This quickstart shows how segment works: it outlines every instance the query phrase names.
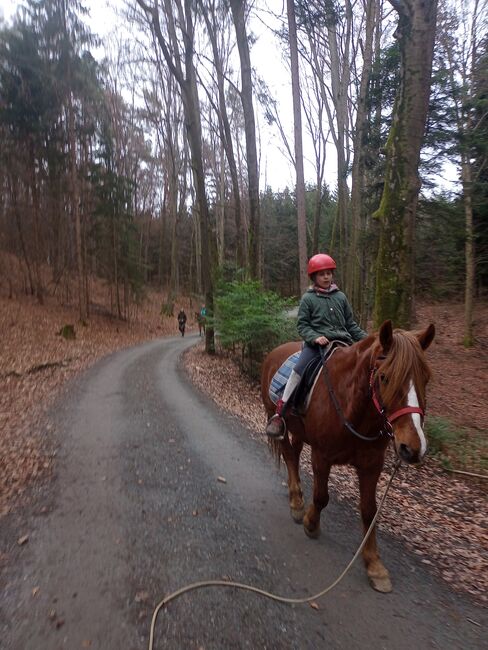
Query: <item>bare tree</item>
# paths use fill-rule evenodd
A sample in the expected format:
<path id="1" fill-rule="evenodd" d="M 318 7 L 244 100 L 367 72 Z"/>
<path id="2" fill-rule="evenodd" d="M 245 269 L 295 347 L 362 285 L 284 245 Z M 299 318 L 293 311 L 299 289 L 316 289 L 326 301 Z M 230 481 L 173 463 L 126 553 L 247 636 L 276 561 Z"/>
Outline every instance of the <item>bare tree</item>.
<path id="1" fill-rule="evenodd" d="M 365 180 L 365 145 L 364 140 L 367 130 L 368 111 L 367 106 L 367 95 L 372 69 L 376 26 L 380 18 L 380 0 L 363 0 L 366 26 L 362 48 L 362 67 L 356 111 L 355 131 L 353 140 L 354 146 L 354 154 L 352 168 L 351 203 L 351 240 L 348 253 L 346 288 L 359 319 L 364 323 L 366 319 L 365 308 L 365 297 L 366 293 L 363 288 L 364 269 L 366 265 L 366 257 L 364 248 L 359 246 L 361 233 L 365 233 L 366 228 L 364 211 L 362 209 Z"/>
<path id="2" fill-rule="evenodd" d="M 223 48 L 219 43 L 219 34 L 223 34 L 222 24 L 226 17 L 223 8 L 218 6 L 214 0 L 208 1 L 208 6 L 201 0 L 200 4 L 211 46 L 216 75 L 218 98 L 218 107 L 217 114 L 219 122 L 220 136 L 229 167 L 234 201 L 236 232 L 236 262 L 238 267 L 243 268 L 247 265 L 247 253 L 243 244 L 246 240 L 243 231 L 242 209 L 237 164 L 235 156 L 232 135 L 225 94 L 225 74 Z"/>
<path id="3" fill-rule="evenodd" d="M 241 90 L 240 94 L 244 113 L 248 181 L 249 203 L 250 214 L 248 234 L 249 262 L 251 278 L 259 278 L 260 223 L 259 182 L 258 161 L 256 139 L 256 130 L 253 103 L 253 96 L 252 73 L 246 25 L 246 0 L 230 0 L 230 4 L 235 28 L 241 67 Z"/>
<path id="4" fill-rule="evenodd" d="M 202 151 L 202 133 L 196 71 L 194 62 L 195 34 L 193 11 L 191 0 L 174 0 L 164 0 L 164 10 L 163 17 L 166 26 L 167 37 L 163 32 L 160 20 L 161 16 L 158 1 L 150 5 L 143 0 L 136 0 L 144 13 L 162 51 L 166 64 L 177 82 L 182 98 L 185 115 L 185 127 L 190 150 L 192 171 L 195 188 L 200 229 L 202 275 L 206 304 L 210 314 L 213 314 L 213 283 L 211 263 L 210 230 L 208 201 L 206 193 Z M 213 328 L 208 327 L 206 331 L 206 351 L 210 353 L 214 352 L 214 337 Z M 177 19 L 174 14 L 173 7 L 177 10 Z"/>
<path id="5" fill-rule="evenodd" d="M 473 168 L 471 147 L 469 136 L 487 119 L 485 115 L 480 121 L 476 120 L 473 97 L 479 42 L 479 30 L 483 20 L 483 10 L 486 10 L 486 2 L 475 0 L 469 7 L 463 4 L 459 7 L 461 16 L 452 16 L 453 20 L 444 15 L 440 27 L 440 40 L 448 65 L 449 79 L 456 123 L 457 138 L 460 144 L 461 181 L 465 223 L 465 262 L 466 266 L 465 285 L 465 309 L 464 346 L 469 347 L 474 344 L 473 325 L 473 304 L 475 273 L 475 259 L 473 213 L 473 187 L 477 180 L 477 175 Z"/>
<path id="6" fill-rule="evenodd" d="M 295 160 L 298 241 L 299 275 L 299 281 L 301 293 L 306 291 L 308 283 L 306 268 L 307 256 L 306 223 L 305 189 L 303 155 L 301 104 L 299 65 L 297 35 L 294 0 L 287 0 L 287 10 L 289 34 L 290 57 L 293 103 Z"/>

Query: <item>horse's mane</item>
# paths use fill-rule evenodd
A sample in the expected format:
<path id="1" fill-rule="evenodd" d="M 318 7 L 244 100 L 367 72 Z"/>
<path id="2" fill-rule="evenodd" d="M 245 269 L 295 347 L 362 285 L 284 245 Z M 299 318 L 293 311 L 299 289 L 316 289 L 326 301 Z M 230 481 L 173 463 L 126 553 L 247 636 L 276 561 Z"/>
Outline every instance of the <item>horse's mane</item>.
<path id="1" fill-rule="evenodd" d="M 381 391 L 384 402 L 388 404 L 396 397 L 403 397 L 409 388 L 406 382 L 408 378 L 412 380 L 420 402 L 425 404 L 425 386 L 430 377 L 431 372 L 419 342 L 414 333 L 396 328 L 393 332 L 392 344 L 381 367 L 381 374 L 385 376 L 387 381 L 383 383 Z"/>

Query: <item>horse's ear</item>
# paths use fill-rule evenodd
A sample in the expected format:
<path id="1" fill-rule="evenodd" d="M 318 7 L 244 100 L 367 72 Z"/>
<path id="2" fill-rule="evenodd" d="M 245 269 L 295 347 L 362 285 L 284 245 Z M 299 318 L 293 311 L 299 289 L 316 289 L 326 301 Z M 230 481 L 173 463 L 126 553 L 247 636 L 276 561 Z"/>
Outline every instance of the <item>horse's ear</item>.
<path id="1" fill-rule="evenodd" d="M 425 350 L 429 347 L 433 340 L 435 336 L 435 327 L 432 323 L 424 330 L 416 333 L 417 338 L 423 350 Z"/>
<path id="2" fill-rule="evenodd" d="M 379 332 L 379 339 L 385 354 L 388 353 L 392 343 L 393 335 L 393 331 L 392 324 L 391 320 L 385 320 L 381 326 Z"/>

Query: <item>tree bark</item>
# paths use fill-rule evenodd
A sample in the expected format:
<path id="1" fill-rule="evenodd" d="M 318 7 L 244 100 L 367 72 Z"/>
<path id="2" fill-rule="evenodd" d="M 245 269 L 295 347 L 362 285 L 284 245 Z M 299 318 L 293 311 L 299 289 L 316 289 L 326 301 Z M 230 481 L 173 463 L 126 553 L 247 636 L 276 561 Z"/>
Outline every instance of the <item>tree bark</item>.
<path id="1" fill-rule="evenodd" d="M 364 140 L 367 129 L 368 112 L 367 107 L 367 96 L 373 61 L 373 48 L 376 22 L 380 11 L 378 0 L 367 0 L 366 13 L 366 25 L 363 58 L 363 65 L 357 104 L 356 125 L 353 145 L 354 155 L 352 169 L 351 206 L 351 239 L 349 248 L 346 281 L 346 289 L 358 320 L 364 325 L 366 321 L 364 291 L 362 291 L 361 270 L 365 268 L 367 252 L 360 245 L 360 235 L 365 232 L 364 214 L 362 208 L 362 200 L 365 182 L 365 144 Z"/>
<path id="2" fill-rule="evenodd" d="M 251 277 L 257 279 L 259 275 L 260 225 L 259 179 L 255 121 L 253 105 L 251 67 L 249 48 L 245 20 L 245 14 L 246 4 L 245 0 L 230 0 L 231 9 L 235 28 L 241 67 L 241 98 L 244 115 L 249 195 L 250 211 L 248 234 L 248 255 Z"/>
<path id="3" fill-rule="evenodd" d="M 304 294 L 308 285 L 308 279 L 306 271 L 307 261 L 306 220 L 305 187 L 303 157 L 302 130 L 300 84 L 297 36 L 294 0 L 287 0 L 287 9 L 289 33 L 291 72 L 293 104 L 296 184 L 297 219 L 298 241 L 299 275 L 300 292 Z"/>
<path id="4" fill-rule="evenodd" d="M 380 221 L 380 238 L 376 269 L 377 273 L 374 318 L 375 326 L 379 326 L 385 319 L 392 319 L 397 327 L 410 328 L 412 317 L 412 303 L 414 291 L 413 247 L 416 213 L 420 183 L 418 172 L 420 153 L 425 128 L 430 90 L 430 83 L 436 24 L 437 0 L 389 0 L 400 15 L 396 34 L 400 44 L 400 82 L 395 101 L 392 124 L 387 144 L 387 158 L 384 187 L 379 208 L 374 216 Z"/>
<path id="5" fill-rule="evenodd" d="M 222 58 L 217 43 L 217 27 L 215 14 L 212 14 L 212 21 L 203 3 L 201 3 L 201 7 L 206 25 L 212 49 L 215 67 L 217 75 L 217 84 L 219 103 L 218 117 L 222 143 L 224 148 L 229 168 L 231 179 L 234 202 L 236 233 L 236 263 L 238 268 L 244 268 L 246 265 L 246 257 L 243 245 L 245 241 L 243 235 L 242 208 L 238 176 L 238 171 L 235 156 L 230 123 L 226 106 L 224 83 L 224 72 Z"/>

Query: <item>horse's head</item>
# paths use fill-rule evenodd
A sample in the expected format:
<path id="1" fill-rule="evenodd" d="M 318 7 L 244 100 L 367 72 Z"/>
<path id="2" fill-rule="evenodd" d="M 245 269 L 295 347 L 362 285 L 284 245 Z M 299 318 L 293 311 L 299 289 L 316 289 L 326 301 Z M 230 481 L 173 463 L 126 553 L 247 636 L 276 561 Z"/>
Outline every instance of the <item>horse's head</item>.
<path id="1" fill-rule="evenodd" d="M 423 352 L 429 347 L 435 335 L 435 328 L 432 323 L 424 330 L 416 332 L 409 332 L 402 330 L 393 330 L 391 321 L 385 321 L 379 331 L 378 344 L 375 355 L 375 370 L 372 376 L 373 397 L 378 394 L 378 401 L 384 408 L 384 412 L 393 430 L 394 448 L 400 459 L 410 464 L 420 463 L 428 449 L 423 427 L 423 423 L 426 403 L 426 386 L 430 378 L 430 370 Z"/>

